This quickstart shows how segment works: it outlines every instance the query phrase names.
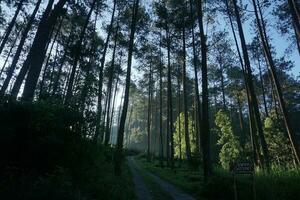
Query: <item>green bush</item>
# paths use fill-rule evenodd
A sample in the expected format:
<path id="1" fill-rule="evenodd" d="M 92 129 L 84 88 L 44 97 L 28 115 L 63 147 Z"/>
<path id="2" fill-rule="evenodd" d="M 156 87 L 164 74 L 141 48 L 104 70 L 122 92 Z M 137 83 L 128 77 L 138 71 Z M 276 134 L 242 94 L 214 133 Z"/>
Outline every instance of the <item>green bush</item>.
<path id="1" fill-rule="evenodd" d="M 88 200 L 93 199 L 134 199 L 133 192 L 133 186 L 127 169 L 122 177 L 116 178 L 113 173 L 113 161 L 112 157 L 114 149 L 105 147 L 98 145 L 85 135 L 81 128 L 84 120 L 80 113 L 67 107 L 46 102 L 35 103 L 13 102 L 2 102 L 0 105 L 0 125 L 1 129 L 0 138 L 0 154 L 1 158 L 0 169 L 0 199 L 40 200 L 41 199 Z"/>

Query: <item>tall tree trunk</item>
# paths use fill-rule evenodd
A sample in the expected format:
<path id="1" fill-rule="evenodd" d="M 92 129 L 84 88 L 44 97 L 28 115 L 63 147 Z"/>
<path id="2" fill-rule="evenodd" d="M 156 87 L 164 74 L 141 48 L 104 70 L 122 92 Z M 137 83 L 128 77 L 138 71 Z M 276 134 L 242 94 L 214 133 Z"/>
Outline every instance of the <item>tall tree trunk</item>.
<path id="1" fill-rule="evenodd" d="M 261 85 L 262 94 L 263 98 L 263 102 L 265 111 L 266 117 L 270 117 L 269 116 L 267 105 L 265 91 L 264 83 L 263 79 L 261 65 L 260 60 L 258 57 L 258 62 L 259 74 Z"/>
<path id="2" fill-rule="evenodd" d="M 32 55 L 37 49 L 38 45 L 39 45 L 41 39 L 40 38 L 46 39 L 46 37 L 41 37 L 44 36 L 44 32 L 48 35 L 48 31 L 44 30 L 46 31 L 42 30 L 45 29 L 47 23 L 46 23 L 51 11 L 52 7 L 54 3 L 54 0 L 49 0 L 49 1 L 41 19 L 36 33 L 35 38 L 30 50 L 24 63 L 23 64 L 21 69 L 14 84 L 13 88 L 11 92 L 11 96 L 14 98 L 17 98 L 17 96 L 21 87 L 23 81 L 30 67 L 30 63 L 32 59 Z M 38 51 L 41 51 L 42 47 L 41 49 L 38 49 Z M 44 51 L 43 49 L 44 53 L 46 51 L 46 47 Z M 47 39 L 46 44 L 48 41 Z M 40 44 L 40 45 L 44 45 L 42 44 Z"/>
<path id="3" fill-rule="evenodd" d="M 163 146 L 163 106 L 162 108 L 163 104 L 163 84 L 162 80 L 163 72 L 163 64 L 160 57 L 159 77 L 160 97 L 159 96 L 160 100 L 159 98 L 160 116 L 159 120 L 160 122 L 159 132 L 160 138 L 160 166 L 163 167 L 163 151 L 164 153 Z M 160 52 L 161 54 L 161 50 L 160 48 Z"/>
<path id="4" fill-rule="evenodd" d="M 119 77 L 117 75 L 116 80 L 114 91 L 113 103 L 111 112 L 110 125 L 110 132 L 112 135 L 112 127 L 114 118 L 115 106 L 116 97 L 118 88 Z"/>
<path id="5" fill-rule="evenodd" d="M 283 98 L 283 95 L 280 83 L 276 73 L 276 70 L 273 58 L 268 44 L 268 40 L 267 36 L 265 36 L 263 31 L 264 27 L 261 23 L 261 19 L 259 17 L 256 2 L 256 0 L 252 0 L 256 18 L 258 28 L 260 37 L 262 43 L 265 56 L 267 60 L 268 65 L 271 75 L 272 81 L 274 84 L 279 103 L 279 106 L 283 115 L 283 117 L 285 125 L 289 138 L 293 152 L 298 164 L 300 164 L 300 151 L 299 147 L 297 143 L 296 135 L 292 129 L 285 104 L 285 102 Z M 299 16 L 298 21 L 300 18 Z"/>
<path id="6" fill-rule="evenodd" d="M 64 64 L 67 57 L 67 53 L 69 48 L 70 48 L 70 43 L 73 38 L 72 36 L 73 32 L 73 28 L 75 27 L 72 26 L 67 42 L 65 43 L 65 47 L 63 56 L 62 57 L 58 68 L 58 72 L 56 77 L 55 78 L 53 85 L 52 96 L 56 96 L 55 95 L 58 89 L 59 83 L 59 82 L 61 75 Z"/>
<path id="7" fill-rule="evenodd" d="M 182 30 L 182 34 L 183 48 L 182 46 L 183 54 L 183 85 L 184 109 L 184 126 L 185 132 L 184 130 L 185 136 L 186 155 L 186 156 L 189 163 L 190 165 L 191 159 L 191 152 L 190 141 L 189 130 L 189 126 L 188 107 L 187 94 L 186 71 L 186 53 L 185 34 L 185 28 L 183 28 Z"/>
<path id="8" fill-rule="evenodd" d="M 201 126 L 201 107 L 199 91 L 198 74 L 197 55 L 196 51 L 195 38 L 194 27 L 191 28 L 192 35 L 192 39 L 193 57 L 193 62 L 195 81 L 195 86 L 194 84 L 196 99 L 196 115 L 197 113 L 196 122 L 196 128 L 197 126 L 196 133 L 196 152 L 199 153 L 200 153 L 200 144 Z M 193 18 L 193 5 L 192 0 L 189 0 L 190 6 L 190 19 L 192 22 Z"/>
<path id="9" fill-rule="evenodd" d="M 179 166 L 181 166 L 182 160 L 182 143 L 181 122 L 181 90 L 180 92 L 181 88 L 181 76 L 180 78 L 181 73 L 179 70 L 178 75 L 177 82 L 178 98 L 178 126 L 179 142 Z"/>
<path id="10" fill-rule="evenodd" d="M 249 88 L 247 84 L 247 78 L 244 64 L 237 38 L 233 24 L 232 18 L 231 16 L 230 9 L 229 5 L 228 0 L 225 1 L 226 7 L 226 9 L 230 24 L 231 28 L 233 34 L 236 47 L 238 55 L 242 70 L 244 79 L 244 83 L 246 91 L 247 99 L 249 114 L 249 125 L 251 142 L 253 153 L 253 159 L 256 166 L 258 166 L 258 155 L 256 154 L 257 150 L 257 146 L 255 145 L 256 143 L 254 139 L 256 134 L 255 120 L 253 114 L 251 104 L 251 99 L 249 94 Z"/>
<path id="11" fill-rule="evenodd" d="M 167 103 L 168 105 L 167 122 L 168 129 L 167 134 L 167 139 L 166 143 L 167 143 L 166 149 L 167 155 L 167 164 L 170 164 L 172 169 L 174 166 L 174 152 L 173 129 L 173 113 L 172 94 L 172 90 L 171 83 L 172 85 L 171 74 L 171 60 L 170 62 L 171 56 L 170 57 L 171 49 L 171 44 L 170 37 L 169 28 L 168 24 L 166 24 L 165 31 L 166 31 L 167 45 L 167 55 L 168 59 L 167 70 Z"/>
<path id="12" fill-rule="evenodd" d="M 121 176 L 122 172 L 121 169 L 123 154 L 123 144 L 124 130 L 127 112 L 129 100 L 129 93 L 131 77 L 131 71 L 132 59 L 134 43 L 134 39 L 136 28 L 138 15 L 139 1 L 140 0 L 135 0 L 134 2 L 132 19 L 131 26 L 130 38 L 129 42 L 128 55 L 128 60 L 127 71 L 126 80 L 125 93 L 123 107 L 120 123 L 120 126 L 118 132 L 117 138 L 117 142 L 115 156 L 115 161 L 114 165 L 115 173 L 117 176 Z"/>
<path id="13" fill-rule="evenodd" d="M 150 61 L 149 77 L 148 100 L 148 111 L 147 128 L 147 160 L 150 161 L 151 159 L 150 155 L 151 147 L 150 148 L 151 144 L 151 120 L 152 122 L 151 115 L 151 107 L 152 101 L 151 103 L 152 93 L 152 61 Z"/>
<path id="14" fill-rule="evenodd" d="M 102 109 L 102 103 L 101 105 L 102 100 L 102 96 L 103 78 L 103 72 L 105 63 L 106 55 L 107 50 L 111 34 L 112 34 L 112 31 L 114 20 L 116 5 L 116 0 L 114 0 L 114 4 L 113 11 L 111 18 L 110 25 L 108 31 L 108 32 L 104 46 L 104 48 L 101 60 L 99 72 L 98 92 L 97 107 L 96 126 L 94 138 L 94 141 L 97 141 L 100 134 L 101 119 Z M 102 136 L 100 137 L 103 137 L 103 133 Z"/>
<path id="15" fill-rule="evenodd" d="M 1 70 L 0 73 L 0 78 L 4 70 L 9 59 L 12 52 L 19 37 L 20 31 L 19 31 L 16 36 L 12 43 L 12 44 L 7 55 Z M 4 95 L 5 93 L 5 89 L 4 91 L 2 90 L 3 86 L 2 87 L 0 92 L 0 96 Z"/>
<path id="16" fill-rule="evenodd" d="M 121 115 L 122 107 L 121 105 L 122 105 L 124 101 L 125 91 L 125 87 L 124 87 L 122 92 L 121 95 L 121 100 L 119 105 L 118 118 L 117 122 L 118 126 L 118 130 L 120 126 Z"/>
<path id="17" fill-rule="evenodd" d="M 114 92 L 114 97 L 112 110 L 111 119 L 110 130 L 111 134 L 113 129 L 112 128 L 112 127 L 114 115 L 115 109 L 115 102 L 118 89 L 119 78 L 120 74 L 117 74 L 116 78 L 116 82 Z M 123 51 L 121 51 L 120 55 L 119 66 L 123 65 L 122 64 Z"/>
<path id="18" fill-rule="evenodd" d="M 114 43 L 113 51 L 112 62 L 109 74 L 109 79 L 107 88 L 108 88 L 107 94 L 108 96 L 108 103 L 107 112 L 106 117 L 107 115 L 106 123 L 105 140 L 104 144 L 107 145 L 108 145 L 110 136 L 110 130 L 109 126 L 110 122 L 110 114 L 111 98 L 112 86 L 115 68 L 115 58 L 116 54 L 117 40 L 117 36 L 115 36 Z M 117 29 L 115 34 L 117 34 L 118 30 Z"/>
<path id="19" fill-rule="evenodd" d="M 42 77 L 40 84 L 39 98 L 41 98 L 43 93 L 45 81 L 48 69 L 51 56 L 54 46 L 54 45 L 57 41 L 57 39 L 61 30 L 61 29 L 63 22 L 63 18 L 62 18 L 59 24 L 56 32 L 54 36 L 53 41 L 50 48 L 45 64 Z M 58 48 L 58 43 L 57 46 Z"/>
<path id="20" fill-rule="evenodd" d="M 15 24 L 17 17 L 23 6 L 24 0 L 20 0 L 18 4 L 17 8 L 13 17 L 7 28 L 3 37 L 2 36 L 2 40 L 0 46 L 0 54 L 1 54 L 7 42 L 13 28 Z"/>
<path id="21" fill-rule="evenodd" d="M 131 126 L 132 114 L 134 105 L 133 103 L 130 107 L 129 117 L 127 125 L 126 132 L 125 145 L 128 147 L 130 143 L 130 136 L 131 132 L 130 130 Z"/>
<path id="22" fill-rule="evenodd" d="M 24 89 L 22 97 L 25 100 L 32 101 L 34 96 L 34 93 L 37 83 L 42 67 L 46 52 L 46 46 L 50 38 L 52 28 L 54 27 L 58 18 L 63 12 L 63 8 L 66 3 L 69 0 L 60 0 L 55 6 L 54 8 L 46 19 L 43 18 L 40 23 L 33 44 L 27 57 L 29 60 L 28 64 L 29 66 L 28 74 L 25 82 Z"/>
<path id="23" fill-rule="evenodd" d="M 16 52 L 12 61 L 12 63 L 7 72 L 7 76 L 5 80 L 1 89 L 0 95 L 5 93 L 5 91 L 6 91 L 10 81 L 16 68 L 17 62 L 18 64 L 19 58 L 20 56 L 26 40 L 29 32 L 31 28 L 34 21 L 36 15 L 40 6 L 42 0 L 38 0 L 38 2 L 37 2 L 34 10 L 31 15 L 23 32 Z"/>
<path id="24" fill-rule="evenodd" d="M 82 52 L 81 53 L 82 47 L 82 45 L 86 31 L 88 25 L 92 14 L 94 9 L 96 6 L 96 0 L 93 0 L 92 4 L 90 9 L 83 27 L 80 34 L 79 40 L 78 40 L 76 49 L 73 62 L 72 69 L 69 81 L 66 95 L 65 100 L 65 104 L 69 104 L 72 96 L 74 81 L 75 76 L 77 68 L 78 63 L 80 59 Z"/>
<path id="25" fill-rule="evenodd" d="M 269 160 L 269 153 L 266 141 L 264 135 L 262 127 L 262 124 L 260 116 L 258 104 L 256 95 L 255 94 L 253 83 L 253 77 L 251 68 L 250 63 L 250 61 L 247 49 L 244 33 L 240 17 L 239 9 L 237 5 L 237 1 L 233 0 L 234 9 L 236 17 L 239 32 L 244 59 L 246 69 L 247 73 L 246 72 L 247 77 L 246 81 L 248 86 L 251 100 L 252 104 L 253 112 L 255 119 L 256 125 L 262 148 L 262 151 L 264 156 L 264 160 L 267 168 L 269 169 L 270 165 Z"/>
<path id="26" fill-rule="evenodd" d="M 197 15 L 199 26 L 200 31 L 201 47 L 202 70 L 202 124 L 201 128 L 202 128 L 200 138 L 201 142 L 203 158 L 204 174 L 204 178 L 206 182 L 210 176 L 212 172 L 211 156 L 210 149 L 210 138 L 209 117 L 209 112 L 208 85 L 207 64 L 207 50 L 206 37 L 204 32 L 203 19 L 203 8 L 202 4 L 203 4 L 202 0 L 197 0 L 198 7 L 197 10 Z"/>

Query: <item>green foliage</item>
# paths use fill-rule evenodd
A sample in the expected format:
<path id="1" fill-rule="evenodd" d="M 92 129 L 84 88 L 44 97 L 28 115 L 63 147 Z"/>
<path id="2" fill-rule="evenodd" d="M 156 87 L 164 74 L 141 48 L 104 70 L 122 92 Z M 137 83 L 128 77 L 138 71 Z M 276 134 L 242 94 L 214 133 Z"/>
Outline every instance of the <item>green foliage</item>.
<path id="1" fill-rule="evenodd" d="M 218 128 L 218 133 L 219 137 L 218 144 L 221 145 L 221 149 L 219 155 L 220 162 L 223 168 L 228 169 L 229 167 L 230 162 L 234 161 L 239 157 L 241 150 L 239 142 L 237 138 L 233 133 L 233 132 L 230 119 L 225 112 L 226 111 L 220 110 L 216 115 L 215 123 Z"/>
<path id="2" fill-rule="evenodd" d="M 216 200 L 214 199 L 230 200 L 234 199 L 233 186 L 233 177 L 231 172 L 217 167 L 214 169 L 214 173 L 207 183 L 203 182 L 202 170 L 194 171 L 190 171 L 187 165 L 182 164 L 182 167 L 175 170 L 168 168 L 160 168 L 158 164 L 147 162 L 145 158 L 139 158 L 138 163 L 145 169 L 157 175 L 189 193 L 194 195 L 196 199 L 205 199 Z M 288 169 L 279 167 L 275 169 L 274 168 L 268 173 L 260 172 L 256 172 L 255 177 L 255 182 L 256 200 L 298 200 L 300 195 L 300 173 L 299 169 Z M 252 175 L 237 175 L 237 187 L 238 199 L 249 200 L 253 200 Z"/>
<path id="3" fill-rule="evenodd" d="M 180 149 L 181 151 L 182 158 L 186 158 L 186 145 L 185 138 L 184 117 L 184 113 L 180 113 L 175 122 L 174 142 L 174 150 L 175 156 L 179 158 L 180 156 Z M 196 139 L 194 127 L 194 122 L 190 114 L 189 116 L 189 130 L 190 140 L 191 152 L 194 153 L 196 149 L 196 142 L 195 137 Z M 179 128 L 180 126 L 180 130 Z"/>
<path id="4" fill-rule="evenodd" d="M 270 154 L 272 161 L 278 165 L 287 165 L 289 162 L 291 165 L 293 158 L 292 149 L 290 148 L 290 144 L 288 140 L 287 135 L 283 130 L 282 119 L 279 119 L 272 115 L 271 116 L 266 118 L 264 122 L 264 131 Z"/>
<path id="5" fill-rule="evenodd" d="M 134 199 L 133 190 L 133 185 L 130 178 L 128 168 L 123 174 L 123 176 L 116 179 L 113 170 L 113 149 L 105 148 L 96 144 L 82 131 L 81 127 L 83 119 L 79 113 L 70 109 L 60 105 L 56 105 L 46 102 L 35 103 L 11 102 L 5 102 L 0 104 L 0 126 L 2 129 L 0 135 L 1 160 L 0 167 L 1 172 L 0 189 L 0 199 L 20 199 L 24 200 L 45 199 L 83 200 L 98 199 Z"/>

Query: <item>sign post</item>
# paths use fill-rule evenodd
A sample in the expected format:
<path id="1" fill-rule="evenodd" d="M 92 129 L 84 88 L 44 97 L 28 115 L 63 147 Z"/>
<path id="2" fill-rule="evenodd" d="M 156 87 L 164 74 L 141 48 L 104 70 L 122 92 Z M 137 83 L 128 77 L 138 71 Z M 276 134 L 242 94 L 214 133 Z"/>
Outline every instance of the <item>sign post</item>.
<path id="1" fill-rule="evenodd" d="M 255 200 L 256 200 L 256 196 L 255 181 L 255 172 L 253 163 L 247 162 L 237 162 L 235 163 L 231 163 L 230 166 L 230 171 L 234 172 L 233 173 L 233 180 L 234 198 L 236 200 L 238 200 L 238 195 L 237 186 L 236 175 L 239 174 L 247 174 L 251 175 L 252 186 L 253 198 Z"/>

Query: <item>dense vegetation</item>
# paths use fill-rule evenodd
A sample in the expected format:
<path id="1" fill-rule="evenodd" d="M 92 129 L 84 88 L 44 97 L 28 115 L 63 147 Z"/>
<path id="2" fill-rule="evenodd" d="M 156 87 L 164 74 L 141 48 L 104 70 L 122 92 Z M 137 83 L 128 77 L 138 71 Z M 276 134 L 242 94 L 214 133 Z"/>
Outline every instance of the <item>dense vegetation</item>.
<path id="1" fill-rule="evenodd" d="M 138 161 L 143 168 L 156 174 L 192 193 L 198 198 L 219 199 L 233 199 L 232 170 L 235 163 L 244 162 L 254 164 L 256 199 L 299 199 L 300 134 L 299 130 L 300 110 L 300 78 L 299 74 L 300 52 L 300 0 L 147 0 L 0 0 L 0 195 L 0 199 L 135 199 L 132 177 L 125 159 L 128 150 L 140 151 L 144 157 Z M 253 197 L 251 176 L 238 175 L 239 198 L 245 199 Z M 142 175 L 156 194 L 156 198 L 170 198 L 146 175 Z"/>

